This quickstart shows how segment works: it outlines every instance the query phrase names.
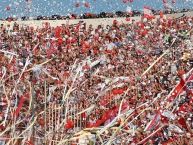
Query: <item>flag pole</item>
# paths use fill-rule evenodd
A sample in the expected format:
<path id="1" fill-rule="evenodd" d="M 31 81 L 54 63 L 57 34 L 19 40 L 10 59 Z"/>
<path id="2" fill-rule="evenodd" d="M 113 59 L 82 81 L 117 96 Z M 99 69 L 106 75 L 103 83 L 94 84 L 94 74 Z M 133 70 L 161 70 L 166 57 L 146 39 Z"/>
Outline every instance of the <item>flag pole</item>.
<path id="1" fill-rule="evenodd" d="M 82 129 L 82 114 L 78 115 L 80 116 L 80 122 L 79 120 L 80 124 L 80 129 Z M 79 110 L 83 109 L 81 108 L 82 104 L 81 102 L 80 106 L 78 105 L 79 108 L 77 109 Z"/>
<path id="2" fill-rule="evenodd" d="M 46 112 L 47 108 L 46 110 L 47 106 L 47 84 L 45 80 L 44 85 L 44 100 L 45 102 L 44 107 L 44 111 L 45 115 L 44 118 L 45 116 L 44 121 L 45 125 L 44 123 L 44 130 L 45 128 L 44 132 L 45 130 L 44 139 L 45 144 L 47 144 L 46 133 L 46 128 L 47 130 L 46 126 L 47 127 L 46 123 L 47 125 L 47 118 L 46 120 L 47 114 L 47 110 Z"/>
<path id="3" fill-rule="evenodd" d="M 31 91 L 32 95 L 31 94 L 32 98 L 31 96 L 32 101 L 31 99 L 32 104 L 31 108 L 32 106 L 32 122 L 34 122 L 34 119 L 35 115 L 34 117 L 35 113 L 35 108 L 34 107 L 35 101 L 34 103 L 35 99 L 34 101 L 35 98 L 34 95 L 35 97 L 34 92 L 34 85 L 32 82 L 32 93 Z M 32 130 L 32 142 L 35 142 L 35 127 L 33 123 Z"/>
<path id="4" fill-rule="evenodd" d="M 73 113 L 74 124 L 76 121 L 76 116 L 75 118 L 76 111 L 75 113 L 76 107 L 75 103 L 72 108 L 73 108 L 73 111 L 74 115 Z M 74 130 L 75 133 L 75 126 L 73 130 Z"/>
<path id="5" fill-rule="evenodd" d="M 57 127 L 56 129 L 57 125 L 57 103 L 55 101 L 54 106 L 54 117 L 55 115 L 54 119 L 55 117 L 54 122 L 54 126 L 55 124 L 54 129 L 54 139 L 56 139 L 57 135 Z"/>
<path id="6" fill-rule="evenodd" d="M 51 129 L 50 128 L 51 121 L 50 120 L 50 115 L 51 117 L 50 113 L 51 115 L 50 108 L 50 102 L 48 105 L 48 130 L 49 134 Z"/>
<path id="7" fill-rule="evenodd" d="M 78 114 L 76 113 L 78 109 L 78 105 L 77 103 L 75 112 L 76 116 L 76 123 L 77 121 L 76 126 L 76 130 L 79 126 L 79 119 L 78 121 L 79 117 L 78 119 Z"/>
<path id="8" fill-rule="evenodd" d="M 54 125 L 54 104 L 52 102 L 52 109 L 51 107 L 52 113 L 52 139 L 53 137 Z"/>

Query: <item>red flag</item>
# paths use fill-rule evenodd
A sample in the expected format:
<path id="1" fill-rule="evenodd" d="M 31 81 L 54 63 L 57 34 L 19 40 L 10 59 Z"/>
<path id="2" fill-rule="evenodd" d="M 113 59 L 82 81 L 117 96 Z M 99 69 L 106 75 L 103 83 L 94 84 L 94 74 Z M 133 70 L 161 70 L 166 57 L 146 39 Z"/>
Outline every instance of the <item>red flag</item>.
<path id="1" fill-rule="evenodd" d="M 14 114 L 15 117 L 17 118 L 23 105 L 25 101 L 25 97 L 23 96 L 21 96 L 18 106 Z"/>
<path id="2" fill-rule="evenodd" d="M 70 129 L 74 127 L 74 122 L 72 120 L 68 119 L 65 125 L 66 130 L 67 129 Z"/>
<path id="3" fill-rule="evenodd" d="M 187 121 L 183 118 L 179 118 L 178 121 L 178 122 L 183 128 L 188 129 L 186 122 Z"/>
<path id="4" fill-rule="evenodd" d="M 116 88 L 118 89 L 113 89 L 112 91 L 113 95 L 120 95 L 124 93 L 126 91 L 122 88 Z"/>
<path id="5" fill-rule="evenodd" d="M 97 120 L 95 124 L 92 124 L 88 126 L 90 127 L 97 127 L 104 123 L 108 120 L 114 117 L 116 117 L 117 113 L 118 113 L 119 109 L 120 106 L 118 105 L 116 106 L 115 106 L 112 108 L 104 112 L 101 118 Z M 121 111 L 125 110 L 128 106 L 128 102 L 124 103 L 123 102 L 121 109 Z"/>
<path id="6" fill-rule="evenodd" d="M 193 87 L 193 86 L 189 86 L 192 85 L 193 85 L 192 82 L 193 84 L 193 74 L 191 69 L 188 73 L 184 74 L 180 73 L 179 76 L 180 74 L 180 81 L 174 88 L 171 92 L 168 99 L 170 102 L 172 101 L 179 95 L 184 91 L 188 92 L 187 93 L 192 95 L 193 97 L 193 89 L 190 87 Z"/>
<path id="7" fill-rule="evenodd" d="M 148 124 L 144 130 L 147 131 L 154 129 L 158 124 L 161 119 L 161 114 L 159 109 L 157 113 L 154 117 Z"/>
<path id="8" fill-rule="evenodd" d="M 14 116 L 17 118 L 24 103 L 29 97 L 29 95 L 30 94 L 26 93 L 22 96 L 21 96 L 18 106 L 15 112 L 14 111 Z"/>
<path id="9" fill-rule="evenodd" d="M 86 113 L 84 111 L 81 115 L 82 119 L 85 119 L 86 117 Z"/>
<path id="10" fill-rule="evenodd" d="M 55 36 L 56 38 L 60 38 L 61 36 L 61 28 L 60 27 L 56 27 L 55 30 Z"/>
<path id="11" fill-rule="evenodd" d="M 170 101 L 172 101 L 180 94 L 184 91 L 183 88 L 185 84 L 185 83 L 181 78 L 180 82 L 175 86 L 177 87 L 174 87 L 174 88 L 170 94 L 171 94 L 168 99 L 168 101 L 172 102 Z"/>

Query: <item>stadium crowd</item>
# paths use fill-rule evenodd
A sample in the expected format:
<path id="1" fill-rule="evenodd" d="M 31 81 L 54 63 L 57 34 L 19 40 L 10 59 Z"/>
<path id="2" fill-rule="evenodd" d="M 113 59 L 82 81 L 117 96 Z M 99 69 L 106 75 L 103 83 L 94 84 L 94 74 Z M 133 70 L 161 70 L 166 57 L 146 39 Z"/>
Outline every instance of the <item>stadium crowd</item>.
<path id="1" fill-rule="evenodd" d="M 44 16 L 40 15 L 36 17 L 30 17 L 24 16 L 20 18 L 21 17 L 8 17 L 5 19 L 0 19 L 2 21 L 14 21 L 19 20 L 23 21 L 32 20 L 60 20 L 77 19 L 90 19 L 105 18 L 109 18 L 126 17 L 134 17 L 143 15 L 143 12 L 137 10 L 133 10 L 129 13 L 126 11 L 118 11 L 114 13 L 112 12 L 102 12 L 98 14 L 94 13 L 89 13 L 91 12 L 80 14 L 80 15 L 73 13 L 69 13 L 68 15 L 64 16 L 60 15 Z M 178 10 L 170 9 L 166 9 L 161 11 L 165 14 L 169 14 L 182 13 L 192 11 L 192 9 L 186 9 Z M 159 15 L 160 11 L 161 10 L 154 10 L 152 9 L 153 14 L 155 15 Z"/>
<path id="2" fill-rule="evenodd" d="M 182 81 L 182 75 L 190 72 L 191 77 L 193 46 L 193 37 L 192 33 L 193 23 L 193 18 L 185 16 L 177 19 L 161 17 L 157 19 L 151 19 L 143 18 L 137 22 L 129 20 L 127 24 L 114 20 L 113 25 L 104 26 L 100 25 L 96 28 L 91 27 L 93 25 L 82 27 L 81 22 L 75 26 L 66 24 L 52 28 L 48 23 L 44 24 L 42 28 L 35 28 L 28 26 L 19 26 L 16 22 L 12 29 L 9 25 L 1 25 L 0 30 L 0 79 L 1 83 L 0 94 L 0 132 L 4 131 L 18 120 L 22 121 L 4 133 L 3 137 L 6 138 L 13 136 L 13 130 L 18 134 L 27 128 L 31 119 L 38 115 L 37 121 L 34 124 L 34 128 L 39 131 L 39 137 L 46 133 L 44 129 L 50 126 L 49 121 L 45 121 L 45 114 L 40 112 L 45 110 L 45 105 L 53 104 L 62 105 L 67 110 L 59 112 L 58 118 L 68 118 L 62 128 L 54 126 L 56 132 L 60 132 L 60 138 L 65 138 L 77 131 L 75 128 L 82 129 L 86 128 L 99 127 L 105 128 L 107 124 L 113 124 L 100 135 L 105 144 L 113 137 L 112 144 L 193 144 L 193 107 L 191 91 L 192 87 L 190 82 L 189 87 L 190 92 L 185 89 L 175 96 L 171 92 L 178 83 Z M 101 144 L 101 140 L 97 137 L 96 144 Z M 47 120 L 49 120 L 49 111 L 47 111 Z M 83 111 L 80 115 L 74 114 Z M 159 60 L 155 64 L 151 66 L 156 60 Z M 148 136 L 155 131 L 157 131 L 149 137 Z M 94 128 L 91 133 L 95 134 Z M 33 144 L 32 140 L 29 144 Z"/>

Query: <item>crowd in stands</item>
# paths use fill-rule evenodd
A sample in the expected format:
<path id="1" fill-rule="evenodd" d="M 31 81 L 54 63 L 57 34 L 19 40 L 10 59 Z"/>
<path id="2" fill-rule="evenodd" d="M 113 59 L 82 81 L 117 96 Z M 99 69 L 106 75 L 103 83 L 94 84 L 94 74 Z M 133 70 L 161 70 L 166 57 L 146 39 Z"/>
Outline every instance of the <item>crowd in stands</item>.
<path id="1" fill-rule="evenodd" d="M 113 25 L 109 25 L 105 26 L 101 25 L 95 28 L 92 25 L 83 27 L 79 24 L 73 26 L 66 24 L 52 28 L 47 22 L 42 28 L 36 28 L 28 26 L 19 26 L 16 22 L 12 29 L 9 25 L 1 25 L 0 30 L 0 132 L 0 141 L 4 142 L 15 141 L 19 144 L 27 142 L 32 145 L 41 144 L 56 141 L 67 140 L 75 136 L 73 134 L 87 128 L 87 133 L 96 134 L 95 141 L 89 141 L 90 144 L 100 144 L 110 142 L 116 145 L 131 144 L 129 145 L 142 144 L 191 144 L 193 136 L 193 97 L 191 91 L 191 83 L 185 89 L 186 81 L 192 79 L 193 53 L 193 17 L 184 16 L 177 19 L 161 17 L 157 19 L 151 19 L 144 18 L 139 21 L 132 21 L 125 23 L 114 20 Z M 33 129 L 24 130 L 33 124 Z M 103 17 L 101 15 L 94 15 L 94 17 Z M 29 134 L 32 130 L 37 133 Z M 102 132 L 98 138 L 98 131 Z M 108 17 L 105 12 L 104 17 Z M 72 141 L 71 144 L 77 144 Z M 112 13 L 112 17 L 116 16 Z M 16 138 L 20 134 L 20 138 Z"/>
<path id="2" fill-rule="evenodd" d="M 134 17 L 143 15 L 143 12 L 137 10 L 133 10 L 132 13 L 130 13 L 122 11 L 118 11 L 114 13 L 108 12 L 102 12 L 98 14 L 90 13 L 85 13 L 80 15 L 74 14 L 72 13 L 65 16 L 58 15 L 46 16 L 40 16 L 42 15 L 35 17 L 30 17 L 24 16 L 20 18 L 17 18 L 9 17 L 5 19 L 0 19 L 3 20 L 7 20 L 11 21 L 20 20 L 24 21 L 29 20 L 58 20 L 75 19 L 89 19 L 104 18 L 108 18 L 125 17 Z M 181 13 L 191 11 L 191 9 L 185 9 L 179 10 L 167 9 L 163 11 L 164 14 L 168 14 Z M 152 10 L 154 15 L 159 15 L 160 11 L 161 10 Z"/>

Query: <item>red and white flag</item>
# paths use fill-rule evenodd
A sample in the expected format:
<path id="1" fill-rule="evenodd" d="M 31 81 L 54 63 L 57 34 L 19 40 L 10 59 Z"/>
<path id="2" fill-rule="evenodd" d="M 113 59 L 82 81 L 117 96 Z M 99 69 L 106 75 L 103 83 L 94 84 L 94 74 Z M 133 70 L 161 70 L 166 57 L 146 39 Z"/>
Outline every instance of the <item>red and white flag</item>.
<path id="1" fill-rule="evenodd" d="M 170 101 L 172 101 L 178 96 L 184 92 L 185 92 L 193 96 L 193 70 L 190 70 L 189 72 L 180 76 L 180 81 L 173 89 L 170 93 L 168 99 L 168 101 L 172 102 Z"/>
<path id="2" fill-rule="evenodd" d="M 151 131 L 149 130 L 155 129 L 155 128 L 159 123 L 159 122 L 161 119 L 161 113 L 159 109 L 156 114 L 153 118 L 147 125 L 144 130 L 145 131 Z"/>

